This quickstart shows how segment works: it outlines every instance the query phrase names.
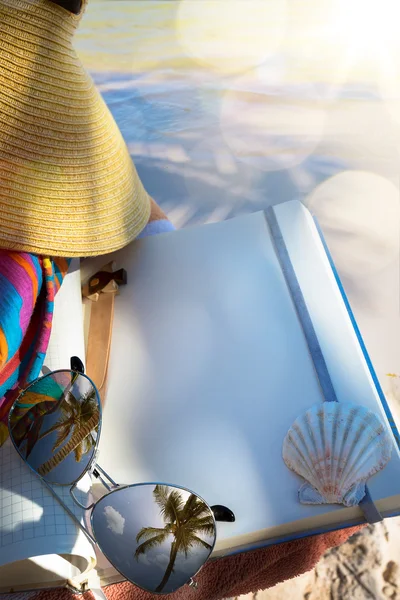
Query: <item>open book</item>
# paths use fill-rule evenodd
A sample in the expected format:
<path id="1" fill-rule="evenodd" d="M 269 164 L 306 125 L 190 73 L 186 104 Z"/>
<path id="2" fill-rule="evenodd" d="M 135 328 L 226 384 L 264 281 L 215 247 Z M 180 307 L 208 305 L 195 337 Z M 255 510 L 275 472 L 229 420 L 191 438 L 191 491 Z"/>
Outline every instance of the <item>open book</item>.
<path id="1" fill-rule="evenodd" d="M 360 507 L 347 508 L 337 505 L 306 506 L 298 503 L 299 478 L 285 466 L 282 457 L 282 441 L 296 417 L 323 398 L 298 316 L 274 248 L 264 211 L 219 223 L 200 226 L 139 240 L 114 255 L 84 261 L 82 267 L 85 277 L 112 259 L 128 271 L 128 282 L 116 300 L 107 397 L 103 413 L 99 463 L 119 483 L 159 481 L 184 486 L 200 494 L 209 504 L 227 505 L 236 514 L 236 523 L 218 523 L 214 558 L 301 536 L 364 522 Z M 391 417 L 332 265 L 311 215 L 300 202 L 294 201 L 273 208 L 321 346 L 338 399 L 361 404 L 376 412 L 389 430 L 393 443 L 392 458 L 386 467 L 367 481 L 371 497 L 384 517 L 400 513 L 400 457 L 396 427 L 390 425 Z M 92 566 L 103 584 L 121 580 L 121 576 L 89 544 L 64 516 L 65 527 L 71 527 L 70 539 L 65 532 L 46 538 L 38 536 L 24 554 L 9 527 L 0 529 L 0 565 L 38 554 L 51 554 L 55 572 L 59 567 L 59 557 L 73 556 L 66 579 L 84 575 Z M 69 332 L 54 328 L 51 347 L 65 350 L 64 363 L 49 366 L 67 366 L 69 355 L 82 353 L 83 329 L 78 317 L 79 286 L 67 288 L 70 274 L 64 282 L 64 294 L 76 295 L 63 310 L 62 321 L 68 323 Z M 22 501 L 31 512 L 26 524 L 20 521 L 15 531 L 24 532 L 33 519 L 40 520 L 46 495 L 33 496 L 33 490 L 21 480 L 21 488 L 10 490 L 10 506 Z M 60 319 L 60 306 L 56 305 L 55 318 Z M 23 465 L 17 469 L 26 476 Z"/>

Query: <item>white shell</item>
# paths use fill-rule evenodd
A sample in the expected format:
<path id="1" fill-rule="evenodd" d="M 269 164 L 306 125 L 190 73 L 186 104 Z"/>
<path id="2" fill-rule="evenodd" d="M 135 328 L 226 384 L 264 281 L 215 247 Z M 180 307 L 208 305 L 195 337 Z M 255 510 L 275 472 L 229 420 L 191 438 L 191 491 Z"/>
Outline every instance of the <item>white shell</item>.
<path id="1" fill-rule="evenodd" d="M 392 448 L 392 442 L 386 428 L 375 414 L 362 406 L 349 403 L 333 402 L 324 402 L 310 408 L 305 414 L 297 418 L 285 437 L 283 445 L 283 459 L 288 467 L 306 480 L 299 490 L 300 502 L 307 504 L 340 503 L 350 507 L 358 504 L 365 494 L 365 483 L 368 478 L 383 468 L 390 459 Z"/>

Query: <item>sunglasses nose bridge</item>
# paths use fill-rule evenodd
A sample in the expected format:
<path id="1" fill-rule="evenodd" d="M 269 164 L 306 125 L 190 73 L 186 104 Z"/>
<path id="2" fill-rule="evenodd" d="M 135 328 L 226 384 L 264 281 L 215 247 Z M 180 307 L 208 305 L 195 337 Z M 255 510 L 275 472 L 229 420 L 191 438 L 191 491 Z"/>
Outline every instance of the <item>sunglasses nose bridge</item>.
<path id="1" fill-rule="evenodd" d="M 95 480 L 99 480 L 105 488 L 109 491 L 110 491 L 113 489 L 102 476 L 97 469 L 96 466 L 95 466 L 92 471 L 92 475 L 97 479 Z"/>
<path id="2" fill-rule="evenodd" d="M 87 506 L 81 503 L 78 499 L 75 494 L 75 490 L 77 485 L 76 481 L 70 488 L 69 492 L 74 502 L 81 508 L 86 511 L 91 509 L 94 507 L 95 503 L 96 502 L 92 502 L 89 506 Z"/>
<path id="3" fill-rule="evenodd" d="M 96 463 L 97 453 L 93 464 L 92 474 L 97 478 L 99 478 L 105 487 L 110 491 L 113 489 L 120 487 L 120 484 L 116 483 L 105 470 L 101 468 L 99 464 Z M 105 479 L 110 483 L 107 483 L 104 481 Z"/>

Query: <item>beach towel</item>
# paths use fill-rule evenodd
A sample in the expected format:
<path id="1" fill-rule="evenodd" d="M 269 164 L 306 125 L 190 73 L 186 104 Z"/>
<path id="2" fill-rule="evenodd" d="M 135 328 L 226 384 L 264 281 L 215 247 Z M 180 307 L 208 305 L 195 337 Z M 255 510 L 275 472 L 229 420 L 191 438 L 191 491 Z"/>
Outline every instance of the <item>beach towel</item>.
<path id="1" fill-rule="evenodd" d="M 166 600 L 221 600 L 225 598 L 235 598 L 240 595 L 266 589 L 311 570 L 327 550 L 343 543 L 363 526 L 361 526 L 300 539 L 208 562 L 195 578 L 198 585 L 197 591 L 185 586 L 173 594 L 165 595 Z M 80 596 L 66 590 L 45 590 L 45 591 L 8 595 L 0 600 L 98 600 L 90 591 Z M 107 600 L 160 600 L 160 596 L 148 593 L 127 582 L 107 586 L 102 590 Z"/>
<path id="2" fill-rule="evenodd" d="M 0 447 L 8 437 L 7 419 L 9 411 L 20 390 L 39 376 L 44 360 L 50 337 L 55 295 L 59 289 L 70 264 L 70 259 L 41 257 L 26 253 L 0 250 Z"/>

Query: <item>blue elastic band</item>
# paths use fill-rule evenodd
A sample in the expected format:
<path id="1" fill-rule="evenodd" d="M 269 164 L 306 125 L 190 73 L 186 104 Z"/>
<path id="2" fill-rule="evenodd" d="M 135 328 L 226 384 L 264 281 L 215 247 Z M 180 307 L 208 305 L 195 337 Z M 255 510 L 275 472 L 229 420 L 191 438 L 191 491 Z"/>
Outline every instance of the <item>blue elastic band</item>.
<path id="1" fill-rule="evenodd" d="M 149 222 L 142 231 L 137 237 L 137 239 L 143 238 L 149 236 L 167 232 L 174 231 L 175 229 L 171 222 L 167 219 L 158 220 Z"/>
<path id="2" fill-rule="evenodd" d="M 267 222 L 269 226 L 279 262 L 294 303 L 307 343 L 309 350 L 318 378 L 325 401 L 338 401 L 326 363 L 302 292 L 299 284 L 284 240 L 274 211 L 273 207 L 268 207 L 265 212 Z M 375 505 L 366 486 L 366 493 L 359 505 L 368 523 L 373 523 L 384 520 Z"/>

